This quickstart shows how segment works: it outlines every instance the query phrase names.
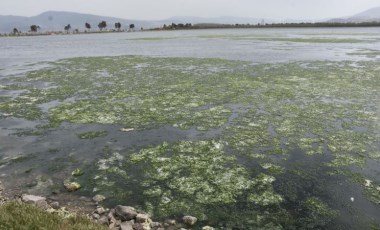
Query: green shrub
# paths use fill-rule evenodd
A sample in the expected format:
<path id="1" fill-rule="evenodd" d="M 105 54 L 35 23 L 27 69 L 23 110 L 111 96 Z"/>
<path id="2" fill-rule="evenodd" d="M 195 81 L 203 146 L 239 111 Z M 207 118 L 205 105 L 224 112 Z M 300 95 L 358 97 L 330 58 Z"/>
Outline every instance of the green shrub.
<path id="1" fill-rule="evenodd" d="M 12 201 L 0 206 L 0 229 L 15 230 L 47 230 L 51 229 L 60 230 L 67 230 L 71 229 L 80 230 L 103 230 L 107 228 L 99 225 L 83 216 L 70 217 L 65 219 L 55 214 L 49 213 L 34 206 L 17 201 Z"/>

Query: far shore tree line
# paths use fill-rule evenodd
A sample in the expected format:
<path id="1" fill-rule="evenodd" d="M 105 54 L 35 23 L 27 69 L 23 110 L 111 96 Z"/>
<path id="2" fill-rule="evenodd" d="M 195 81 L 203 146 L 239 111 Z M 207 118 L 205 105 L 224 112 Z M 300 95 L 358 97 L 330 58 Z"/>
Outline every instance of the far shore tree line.
<path id="1" fill-rule="evenodd" d="M 101 21 L 97 26 L 99 30 L 99 32 L 107 31 L 111 32 L 121 32 L 126 30 L 122 29 L 122 25 L 119 21 L 114 24 L 114 29 L 109 29 L 107 30 L 107 26 L 108 26 L 106 21 Z M 38 32 L 42 29 L 39 25 L 32 25 L 31 24 L 30 29 L 27 33 L 23 33 L 23 32 L 16 28 L 13 29 L 11 34 L 13 35 L 30 34 L 34 34 Z M 63 28 L 66 34 L 71 33 L 69 32 L 76 33 L 80 33 L 79 29 L 76 29 L 72 30 L 72 28 L 70 24 L 65 25 Z M 86 22 L 84 25 L 86 29 L 82 32 L 94 32 L 96 31 L 91 31 L 92 27 L 90 23 Z M 133 31 L 135 30 L 135 26 L 134 24 L 130 24 L 128 28 L 129 28 L 128 31 Z M 55 31 L 50 31 L 52 32 L 47 32 L 50 33 L 58 33 Z M 143 28 L 140 29 L 143 30 Z"/>
<path id="2" fill-rule="evenodd" d="M 328 22 L 306 23 L 265 23 L 263 22 L 255 24 L 227 24 L 205 23 L 196 24 L 194 25 L 190 23 L 174 23 L 167 25 L 165 24 L 161 27 L 150 29 L 148 30 L 175 30 L 198 29 L 206 29 L 229 28 L 293 28 L 334 27 L 380 27 L 380 21 L 375 21 L 371 22 L 362 22 L 358 23 L 350 22 Z M 84 33 L 91 32 L 91 33 L 98 32 L 124 32 L 126 29 L 122 29 L 122 25 L 119 21 L 114 24 L 114 28 L 107 29 L 108 25 L 106 21 L 102 21 L 97 24 L 98 30 L 93 30 L 91 24 L 87 22 L 84 24 L 85 28 Z M 23 33 L 15 27 L 9 35 L 30 35 L 37 34 L 37 32 L 41 30 L 41 27 L 37 25 L 31 25 L 30 29 L 27 33 Z M 72 28 L 70 24 L 63 27 L 66 34 L 71 33 L 80 33 L 79 29 L 72 30 Z M 135 31 L 135 24 L 131 24 L 127 27 L 129 31 Z M 52 31 L 45 34 L 54 33 L 63 33 L 61 32 Z"/>

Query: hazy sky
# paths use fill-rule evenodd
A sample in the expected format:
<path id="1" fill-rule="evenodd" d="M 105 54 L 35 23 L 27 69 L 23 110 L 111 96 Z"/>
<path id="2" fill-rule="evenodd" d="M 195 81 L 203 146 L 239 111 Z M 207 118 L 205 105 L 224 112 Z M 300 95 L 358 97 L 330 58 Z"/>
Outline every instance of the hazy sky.
<path id="1" fill-rule="evenodd" d="M 194 16 L 207 17 L 230 16 L 261 18 L 284 19 L 307 19 L 311 20 L 335 17 L 349 16 L 374 7 L 380 6 L 380 0 L 137 0 L 133 1 L 129 0 L 0 0 L 0 15 L 12 15 L 33 16 L 48 10 L 69 11 L 94 14 L 132 19 L 163 19 L 174 16 Z"/>

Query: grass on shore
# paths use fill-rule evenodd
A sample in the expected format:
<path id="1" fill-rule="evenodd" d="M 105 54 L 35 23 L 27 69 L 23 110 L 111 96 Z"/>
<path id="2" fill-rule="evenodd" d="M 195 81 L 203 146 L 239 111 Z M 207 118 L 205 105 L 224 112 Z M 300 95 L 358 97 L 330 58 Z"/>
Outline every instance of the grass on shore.
<path id="1" fill-rule="evenodd" d="M 49 213 L 36 207 L 32 205 L 23 203 L 18 201 L 12 201 L 0 206 L 0 229 L 16 230 L 31 229 L 46 229 L 67 230 L 71 229 L 80 230 L 103 230 L 108 229 L 90 220 L 83 216 L 70 217 L 65 219 L 55 214 Z"/>

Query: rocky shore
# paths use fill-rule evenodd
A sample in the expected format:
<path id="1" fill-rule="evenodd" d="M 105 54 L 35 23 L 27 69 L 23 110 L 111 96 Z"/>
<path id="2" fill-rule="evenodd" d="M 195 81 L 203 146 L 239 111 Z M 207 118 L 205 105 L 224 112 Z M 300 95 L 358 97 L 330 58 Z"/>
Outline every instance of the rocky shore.
<path id="1" fill-rule="evenodd" d="M 197 226 L 198 218 L 191 216 L 183 216 L 181 220 L 167 219 L 161 222 L 153 221 L 151 216 L 147 213 L 141 212 L 130 206 L 118 205 L 111 209 L 105 208 L 99 204 L 107 198 L 100 194 L 93 197 L 92 200 L 95 207 L 92 212 L 86 214 L 87 217 L 97 223 L 113 230 L 178 230 L 193 229 L 212 230 L 215 228 L 208 226 Z M 42 196 L 28 194 L 24 194 L 19 197 L 8 199 L 4 194 L 5 190 L 0 180 L 0 206 L 12 200 L 18 200 L 35 206 L 49 213 L 53 213 L 64 219 L 65 218 L 76 216 L 76 210 L 69 210 L 65 207 L 61 206 L 58 201 L 52 200 Z"/>

